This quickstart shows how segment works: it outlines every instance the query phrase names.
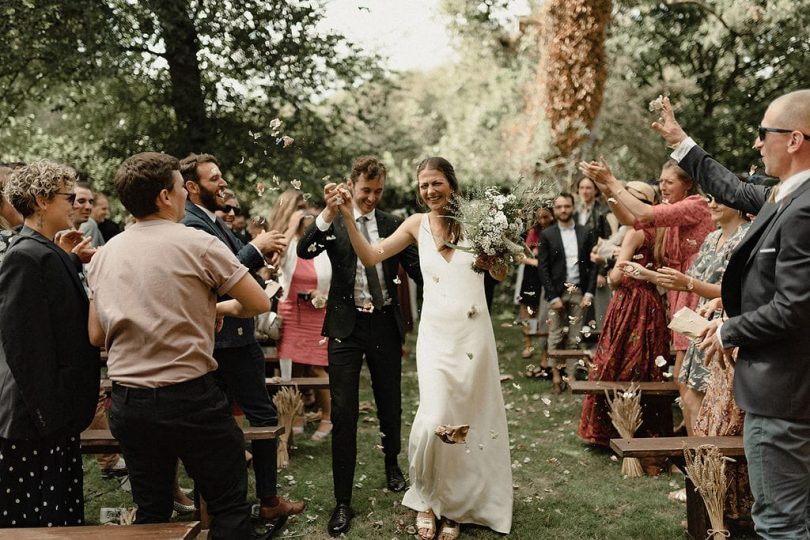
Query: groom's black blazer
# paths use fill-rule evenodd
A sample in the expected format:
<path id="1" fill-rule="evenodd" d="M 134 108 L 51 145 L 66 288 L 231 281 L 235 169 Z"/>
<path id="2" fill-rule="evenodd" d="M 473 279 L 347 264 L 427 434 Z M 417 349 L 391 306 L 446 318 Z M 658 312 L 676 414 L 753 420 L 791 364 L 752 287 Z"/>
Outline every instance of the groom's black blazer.
<path id="1" fill-rule="evenodd" d="M 777 204 L 769 200 L 773 188 L 744 183 L 696 145 L 678 165 L 699 182 L 703 189 L 725 205 L 757 215 L 745 236 L 732 253 L 722 280 L 721 290 L 724 308 L 730 318 L 722 325 L 721 336 L 724 347 L 739 346 L 734 379 L 734 398 L 743 410 L 762 416 L 806 420 L 810 419 L 810 281 L 810 179 Z"/>
<path id="2" fill-rule="evenodd" d="M 310 260 L 326 249 L 332 267 L 332 275 L 322 335 L 340 339 L 346 338 L 353 332 L 357 313 L 354 300 L 354 291 L 357 262 L 357 257 L 351 245 L 342 215 L 338 215 L 326 232 L 319 231 L 316 223 L 312 223 L 304 232 L 297 246 L 297 256 Z M 405 332 L 398 301 L 397 286 L 394 282 L 400 263 L 412 279 L 421 285 L 422 280 L 417 249 L 412 245 L 382 262 L 386 288 L 392 301 L 393 313 L 395 317 L 401 340 L 404 340 Z M 389 237 L 399 226 L 403 220 L 395 216 L 375 209 L 379 238 Z"/>

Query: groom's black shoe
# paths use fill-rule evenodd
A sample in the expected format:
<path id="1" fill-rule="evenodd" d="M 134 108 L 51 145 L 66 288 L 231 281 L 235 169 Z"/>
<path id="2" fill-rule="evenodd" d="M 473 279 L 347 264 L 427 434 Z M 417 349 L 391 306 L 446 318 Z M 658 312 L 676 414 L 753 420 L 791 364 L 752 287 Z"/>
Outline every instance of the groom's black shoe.
<path id="1" fill-rule="evenodd" d="M 346 532 L 350 529 L 351 521 L 354 515 L 352 509 L 348 504 L 338 503 L 332 513 L 327 528 L 330 536 L 337 537 Z"/>
<path id="2" fill-rule="evenodd" d="M 390 466 L 386 466 L 386 481 L 388 489 L 393 492 L 399 492 L 404 490 L 406 486 L 406 482 L 403 474 L 398 465 L 395 464 Z"/>

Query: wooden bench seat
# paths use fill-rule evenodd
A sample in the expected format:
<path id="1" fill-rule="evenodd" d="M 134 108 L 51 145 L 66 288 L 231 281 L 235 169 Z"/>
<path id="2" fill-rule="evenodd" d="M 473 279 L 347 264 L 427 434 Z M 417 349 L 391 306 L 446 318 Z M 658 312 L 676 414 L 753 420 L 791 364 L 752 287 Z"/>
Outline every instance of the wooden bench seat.
<path id="1" fill-rule="evenodd" d="M 120 448 L 119 443 L 113 436 L 109 430 L 97 429 L 88 429 L 81 433 L 81 451 L 85 454 L 108 453 L 120 453 Z M 252 427 L 241 427 L 244 434 L 245 440 L 260 440 L 273 439 L 277 438 L 284 433 L 284 426 Z"/>
<path id="2" fill-rule="evenodd" d="M 587 394 L 604 395 L 605 390 L 612 394 L 613 390 L 620 390 L 625 391 L 629 389 L 632 384 L 636 385 L 644 396 L 671 396 L 673 399 L 679 395 L 677 383 L 672 381 L 652 382 L 639 382 L 609 381 L 570 381 L 569 384 L 573 394 Z"/>
<path id="3" fill-rule="evenodd" d="M 716 446 L 722 455 L 740 461 L 745 461 L 743 439 L 740 435 L 727 437 L 672 437 L 625 439 L 611 439 L 610 444 L 612 450 L 620 457 L 651 458 L 667 457 L 683 471 L 685 468 L 684 447 L 691 449 L 708 444 Z M 703 540 L 707 535 L 707 531 L 711 526 L 702 497 L 696 492 L 693 484 L 689 478 L 685 476 L 685 483 L 687 498 L 687 523 L 689 536 L 696 540 Z"/>
<path id="4" fill-rule="evenodd" d="M 179 540 L 196 539 L 201 531 L 201 523 L 198 521 L 155 524 L 116 526 L 103 525 L 92 526 L 0 529 L 0 539 L 5 540 L 138 540 Z"/>

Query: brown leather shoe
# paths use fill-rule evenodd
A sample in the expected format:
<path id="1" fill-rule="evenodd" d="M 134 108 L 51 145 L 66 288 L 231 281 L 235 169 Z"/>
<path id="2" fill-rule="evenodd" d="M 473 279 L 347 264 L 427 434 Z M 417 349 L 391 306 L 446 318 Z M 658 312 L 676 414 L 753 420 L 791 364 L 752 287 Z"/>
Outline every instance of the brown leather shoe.
<path id="1" fill-rule="evenodd" d="M 307 504 L 303 501 L 290 501 L 280 497 L 278 505 L 272 507 L 263 505 L 261 506 L 259 516 L 262 520 L 266 521 L 275 522 L 279 518 L 284 516 L 285 520 L 287 516 L 299 514 L 305 510 Z"/>

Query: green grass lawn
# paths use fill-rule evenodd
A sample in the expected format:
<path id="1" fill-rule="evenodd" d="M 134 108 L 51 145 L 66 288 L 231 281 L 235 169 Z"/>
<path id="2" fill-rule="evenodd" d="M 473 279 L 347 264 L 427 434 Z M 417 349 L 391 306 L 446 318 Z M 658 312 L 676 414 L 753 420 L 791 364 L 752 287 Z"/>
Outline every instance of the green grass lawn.
<path id="1" fill-rule="evenodd" d="M 519 327 L 503 327 L 512 320 L 511 311 L 496 307 L 493 319 L 498 347 L 501 373 L 513 375 L 514 380 L 502 383 L 509 425 L 513 467 L 514 499 L 512 539 L 680 539 L 686 537 L 680 522 L 686 518 L 686 506 L 667 500 L 667 493 L 684 485 L 680 475 L 626 479 L 620 473 L 620 462 L 611 460 L 609 451 L 593 449 L 581 443 L 575 434 L 582 398 L 568 394 L 553 396 L 549 382 L 525 378 L 522 373 L 526 361 L 520 358 L 522 343 Z M 358 438 L 358 463 L 356 471 L 353 505 L 356 515 L 348 537 L 362 539 L 413 538 L 414 513 L 400 504 L 402 495 L 386 491 L 382 455 L 379 449 L 378 422 L 373 412 L 361 414 Z M 324 532 L 333 506 L 329 440 L 316 444 L 306 436 L 297 438 L 289 468 L 279 471 L 279 493 L 288 498 L 307 500 L 308 508 L 302 515 L 291 518 L 279 537 L 317 539 L 330 537 Z M 132 506 L 130 494 L 118 488 L 117 482 L 101 480 L 93 457 L 85 457 L 86 516 L 89 523 L 98 523 L 100 507 Z M 417 408 L 418 394 L 414 354 L 414 339 L 412 335 L 407 345 L 411 352 L 403 364 L 403 452 L 406 453 L 409 427 Z M 494 539 L 502 536 L 486 529 L 469 527 L 462 530 L 462 537 Z M 364 369 L 360 399 L 373 403 L 368 375 Z M 400 463 L 407 474 L 407 456 L 403 454 Z M 251 477 L 250 498 L 254 496 Z M 191 487 L 186 478 L 182 484 Z"/>

